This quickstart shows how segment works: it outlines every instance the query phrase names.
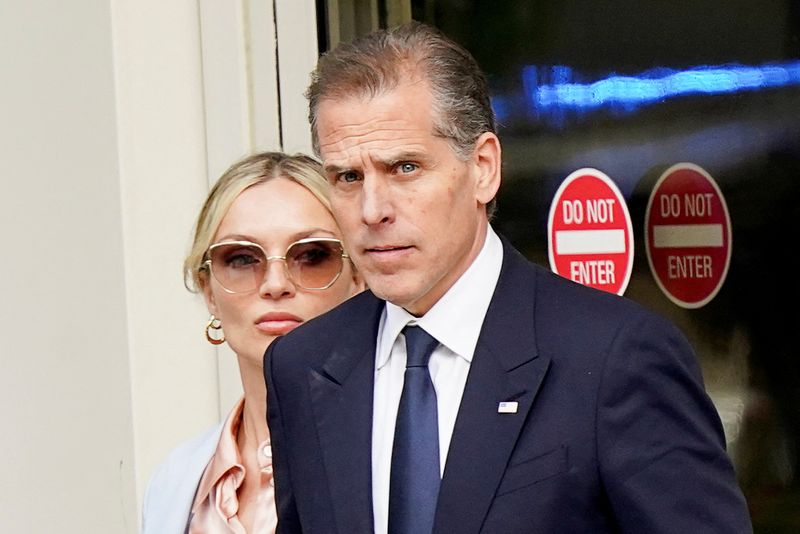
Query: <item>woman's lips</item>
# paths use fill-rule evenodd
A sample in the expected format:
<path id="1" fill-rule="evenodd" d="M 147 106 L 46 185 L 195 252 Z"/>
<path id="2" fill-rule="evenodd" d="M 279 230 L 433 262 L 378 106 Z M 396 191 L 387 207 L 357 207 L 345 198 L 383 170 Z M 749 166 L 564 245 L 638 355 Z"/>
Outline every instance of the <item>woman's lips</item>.
<path id="1" fill-rule="evenodd" d="M 295 328 L 304 321 L 300 318 L 292 314 L 281 312 L 270 312 L 259 317 L 256 321 L 256 328 L 265 333 L 272 335 L 282 335 L 290 331 Z"/>

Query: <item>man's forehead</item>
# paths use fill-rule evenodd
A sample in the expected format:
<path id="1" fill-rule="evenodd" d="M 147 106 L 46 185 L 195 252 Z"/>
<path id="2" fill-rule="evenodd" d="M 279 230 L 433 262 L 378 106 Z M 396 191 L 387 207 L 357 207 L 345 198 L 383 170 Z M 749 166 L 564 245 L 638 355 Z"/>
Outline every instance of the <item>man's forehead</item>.
<path id="1" fill-rule="evenodd" d="M 419 146 L 432 140 L 435 134 L 432 122 L 426 117 L 402 117 L 389 113 L 366 113 L 360 116 L 357 111 L 349 114 L 336 112 L 332 107 L 329 121 L 322 116 L 318 126 L 320 152 L 325 160 L 338 155 L 340 156 L 353 151 L 371 151 L 384 152 L 403 149 L 408 146 Z"/>
<path id="2" fill-rule="evenodd" d="M 390 117 L 366 117 L 362 120 L 349 121 L 338 119 L 336 123 L 320 128 L 320 148 L 327 148 L 337 147 L 342 149 L 352 145 L 361 145 L 380 146 L 385 143 L 402 142 L 406 140 L 416 139 L 433 135 L 434 131 L 430 123 L 424 123 L 420 124 L 409 120 Z"/>

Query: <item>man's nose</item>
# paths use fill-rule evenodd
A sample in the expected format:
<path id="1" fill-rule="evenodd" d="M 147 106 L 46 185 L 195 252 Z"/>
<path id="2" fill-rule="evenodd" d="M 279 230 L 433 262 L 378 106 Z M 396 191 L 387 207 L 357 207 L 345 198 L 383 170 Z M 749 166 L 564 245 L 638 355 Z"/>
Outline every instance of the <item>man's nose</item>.
<path id="1" fill-rule="evenodd" d="M 371 225 L 381 224 L 393 221 L 395 216 L 394 207 L 394 199 L 392 198 L 390 186 L 385 178 L 377 174 L 369 174 L 365 176 L 362 188 L 362 217 L 364 224 Z"/>

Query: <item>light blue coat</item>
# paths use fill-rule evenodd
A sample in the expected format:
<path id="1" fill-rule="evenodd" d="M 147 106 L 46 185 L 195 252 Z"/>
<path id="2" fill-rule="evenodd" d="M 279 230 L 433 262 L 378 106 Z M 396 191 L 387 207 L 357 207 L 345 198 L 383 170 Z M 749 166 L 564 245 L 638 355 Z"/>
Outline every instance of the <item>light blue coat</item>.
<path id="1" fill-rule="evenodd" d="M 141 534 L 184 534 L 187 530 L 192 506 L 197 488 L 204 471 L 216 449 L 225 422 L 184 443 L 173 450 L 162 464 L 157 467 L 150 479 L 145 493 L 142 510 L 142 523 Z"/>

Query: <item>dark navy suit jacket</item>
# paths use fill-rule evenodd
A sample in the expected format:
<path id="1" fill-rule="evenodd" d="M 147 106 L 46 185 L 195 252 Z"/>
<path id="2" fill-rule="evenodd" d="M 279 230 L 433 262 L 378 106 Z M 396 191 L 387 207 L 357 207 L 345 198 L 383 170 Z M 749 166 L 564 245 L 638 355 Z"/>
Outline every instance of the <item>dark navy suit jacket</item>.
<path id="1" fill-rule="evenodd" d="M 672 324 L 628 300 L 572 283 L 528 262 L 504 241 L 503 267 L 476 348 L 448 452 L 433 531 L 438 534 L 515 533 L 751 533 L 748 511 L 729 459 L 718 414 L 704 390 L 697 360 L 685 338 Z M 264 369 L 268 392 L 268 419 L 272 437 L 280 533 L 356 534 L 373 532 L 371 481 L 371 439 L 375 346 L 383 302 L 367 291 L 274 342 L 266 353 Z M 517 413 L 498 413 L 499 402 L 517 401 Z"/>

